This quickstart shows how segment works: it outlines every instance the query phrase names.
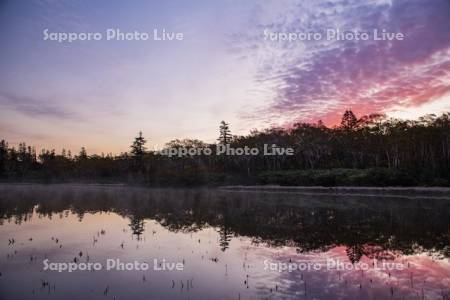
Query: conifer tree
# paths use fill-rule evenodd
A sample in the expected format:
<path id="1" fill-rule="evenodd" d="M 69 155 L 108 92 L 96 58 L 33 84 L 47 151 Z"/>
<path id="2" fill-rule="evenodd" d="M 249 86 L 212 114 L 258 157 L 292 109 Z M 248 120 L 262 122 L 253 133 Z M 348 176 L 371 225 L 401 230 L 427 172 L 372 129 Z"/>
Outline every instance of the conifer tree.
<path id="1" fill-rule="evenodd" d="M 221 144 L 226 144 L 230 143 L 231 139 L 231 132 L 229 128 L 229 124 L 224 121 L 221 121 L 219 129 L 220 133 L 218 140 Z"/>
<path id="2" fill-rule="evenodd" d="M 142 158 L 143 154 L 145 153 L 146 149 L 145 145 L 147 141 L 145 139 L 142 134 L 142 131 L 140 131 L 138 136 L 136 137 L 131 146 L 131 154 L 136 158 Z"/>

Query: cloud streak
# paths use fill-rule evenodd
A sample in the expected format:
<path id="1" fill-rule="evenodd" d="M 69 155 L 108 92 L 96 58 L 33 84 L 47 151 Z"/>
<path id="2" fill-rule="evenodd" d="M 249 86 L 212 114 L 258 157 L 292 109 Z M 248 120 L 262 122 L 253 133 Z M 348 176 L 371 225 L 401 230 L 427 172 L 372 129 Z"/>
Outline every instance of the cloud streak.
<path id="1" fill-rule="evenodd" d="M 273 13 L 262 8 L 255 10 L 253 18 L 253 31 L 244 38 L 238 38 L 233 41 L 240 43 L 241 52 L 250 52 L 259 66 L 255 81 L 259 85 L 275 92 L 275 97 L 267 107 L 246 117 L 257 119 L 268 118 L 286 121 L 316 121 L 320 118 L 329 124 L 335 124 L 343 110 L 350 108 L 361 114 L 376 112 L 389 112 L 391 108 L 418 106 L 450 93 L 450 2 L 443 0 L 426 1 L 422 0 L 410 1 L 401 0 L 393 1 L 370 1 L 363 4 L 359 1 L 317 1 L 312 4 L 301 3 L 284 6 Z M 340 41 L 332 40 L 285 42 L 264 40 L 263 34 L 264 28 L 274 32 L 323 32 L 328 28 L 337 28 L 341 30 L 355 30 L 371 32 L 375 29 L 402 33 L 407 37 L 402 41 Z"/>
<path id="2" fill-rule="evenodd" d="M 11 109 L 25 115 L 37 118 L 48 118 L 46 117 L 61 119 L 77 119 L 80 117 L 72 111 L 66 110 L 65 108 L 47 102 L 43 100 L 25 96 L 17 95 L 2 91 L 0 94 L 0 105 L 4 108 Z"/>

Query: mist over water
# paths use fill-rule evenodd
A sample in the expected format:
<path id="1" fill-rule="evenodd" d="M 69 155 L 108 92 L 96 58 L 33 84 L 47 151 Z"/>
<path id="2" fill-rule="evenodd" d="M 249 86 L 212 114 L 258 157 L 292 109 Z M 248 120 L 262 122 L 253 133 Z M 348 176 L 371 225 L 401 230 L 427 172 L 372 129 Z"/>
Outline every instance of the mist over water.
<path id="1" fill-rule="evenodd" d="M 450 292 L 450 234 L 448 222 L 450 218 L 450 200 L 423 193 L 416 196 L 342 195 L 331 193 L 317 193 L 250 191 L 234 191 L 210 189 L 148 189 L 139 187 L 88 185 L 0 185 L 0 299 L 279 299 L 412 299 L 446 299 Z M 101 263 L 104 269 L 96 271 L 58 272 L 44 269 L 45 258 L 50 262 Z M 107 259 L 150 264 L 150 270 L 105 270 Z M 282 271 L 276 266 L 321 265 L 320 269 Z M 348 270 L 326 269 L 326 262 L 331 260 L 356 267 Z M 160 270 L 177 263 L 183 264 L 183 270 Z M 380 268 L 397 264 L 403 269 Z M 370 266 L 366 271 L 355 268 L 362 265 Z M 159 269 L 154 269 L 154 260 Z"/>

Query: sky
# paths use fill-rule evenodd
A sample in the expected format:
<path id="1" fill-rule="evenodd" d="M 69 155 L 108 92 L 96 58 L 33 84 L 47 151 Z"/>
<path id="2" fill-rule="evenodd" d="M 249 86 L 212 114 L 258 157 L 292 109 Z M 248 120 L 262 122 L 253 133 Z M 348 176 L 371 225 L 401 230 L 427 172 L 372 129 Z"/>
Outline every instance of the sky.
<path id="1" fill-rule="evenodd" d="M 428 113 L 439 114 L 450 110 L 450 0 L 408 0 L 228 1 L 61 1 L 57 0 L 11 1 L 0 1 L 0 139 L 5 139 L 13 146 L 23 141 L 38 148 L 69 149 L 76 152 L 83 146 L 91 153 L 118 153 L 128 151 L 133 138 L 142 130 L 150 149 L 159 149 L 171 139 L 195 138 L 214 143 L 217 137 L 219 123 L 222 119 L 230 123 L 233 134 L 247 134 L 252 130 L 303 122 L 323 121 L 330 126 L 337 124 L 343 112 L 350 108 L 358 115 L 382 113 L 399 118 L 415 118 Z M 43 38 L 46 29 L 51 33 L 102 33 L 101 40 L 57 41 Z M 117 29 L 123 32 L 144 32 L 150 35 L 149 40 L 106 40 L 107 29 Z M 320 33 L 321 39 L 290 41 L 272 38 L 266 34 Z M 368 40 L 326 38 L 327 29 L 353 33 L 367 32 Z M 183 40 L 153 40 L 153 30 L 183 33 Z M 373 30 L 403 34 L 403 40 L 373 40 Z"/>

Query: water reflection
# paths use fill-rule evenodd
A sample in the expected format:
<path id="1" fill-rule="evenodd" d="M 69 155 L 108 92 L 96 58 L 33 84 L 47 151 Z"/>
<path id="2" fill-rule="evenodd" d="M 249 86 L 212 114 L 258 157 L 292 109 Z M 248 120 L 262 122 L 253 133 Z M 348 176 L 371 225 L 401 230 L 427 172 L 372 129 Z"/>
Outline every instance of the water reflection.
<path id="1" fill-rule="evenodd" d="M 148 299 L 150 294 L 156 299 L 269 298 L 359 298 L 412 297 L 445 299 L 448 295 L 450 282 L 449 278 L 450 234 L 448 221 L 450 217 L 450 200 L 422 196 L 411 198 L 324 195 L 285 193 L 240 192 L 209 190 L 146 189 L 120 186 L 78 186 L 72 185 L 40 186 L 0 185 L 0 248 L 3 254 L 1 261 L 0 294 L 19 299 L 26 299 L 32 295 L 42 299 L 66 297 L 95 299 L 100 295 L 118 299 L 131 297 Z M 183 263 L 186 267 L 183 272 L 90 272 L 58 273 L 41 270 L 44 257 L 57 261 L 70 261 L 103 260 L 109 257 L 118 257 L 124 260 L 150 261 L 154 258 Z M 405 270 L 372 269 L 368 270 L 298 270 L 290 272 L 263 269 L 270 263 L 326 262 L 330 258 L 355 265 L 362 263 L 373 265 L 373 261 L 402 263 Z"/>

